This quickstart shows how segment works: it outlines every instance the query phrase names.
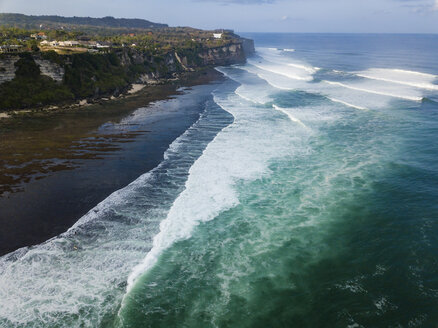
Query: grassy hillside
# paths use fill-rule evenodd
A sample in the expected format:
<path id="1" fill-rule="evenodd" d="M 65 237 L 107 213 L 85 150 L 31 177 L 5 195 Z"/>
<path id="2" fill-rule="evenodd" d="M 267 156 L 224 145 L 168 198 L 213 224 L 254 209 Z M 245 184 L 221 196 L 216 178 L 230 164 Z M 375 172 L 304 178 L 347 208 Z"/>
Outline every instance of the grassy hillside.
<path id="1" fill-rule="evenodd" d="M 49 28 L 56 29 L 60 28 L 77 29 L 85 26 L 103 28 L 147 29 L 163 28 L 169 26 L 166 24 L 161 24 L 142 19 L 131 19 L 108 17 L 99 18 L 85 17 L 73 17 L 51 16 L 30 16 L 21 14 L 7 13 L 0 13 L 0 25 L 14 27 L 29 29 L 39 29 L 41 24 L 45 28 Z"/>

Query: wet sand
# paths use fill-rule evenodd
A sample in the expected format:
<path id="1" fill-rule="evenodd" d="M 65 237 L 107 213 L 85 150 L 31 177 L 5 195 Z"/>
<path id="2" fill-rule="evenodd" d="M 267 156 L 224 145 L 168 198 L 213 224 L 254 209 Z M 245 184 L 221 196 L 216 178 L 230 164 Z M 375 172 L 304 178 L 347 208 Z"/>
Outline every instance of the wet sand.
<path id="1" fill-rule="evenodd" d="M 65 231 L 97 204 L 116 190 L 120 189 L 159 164 L 168 145 L 196 121 L 205 101 L 215 84 L 222 76 L 213 70 L 192 74 L 177 82 L 165 85 L 149 86 L 126 98 L 74 109 L 22 114 L 18 117 L 0 120 L 0 226 L 0 256 L 19 248 L 40 243 Z M 197 86 L 190 91 L 178 92 L 180 86 Z"/>

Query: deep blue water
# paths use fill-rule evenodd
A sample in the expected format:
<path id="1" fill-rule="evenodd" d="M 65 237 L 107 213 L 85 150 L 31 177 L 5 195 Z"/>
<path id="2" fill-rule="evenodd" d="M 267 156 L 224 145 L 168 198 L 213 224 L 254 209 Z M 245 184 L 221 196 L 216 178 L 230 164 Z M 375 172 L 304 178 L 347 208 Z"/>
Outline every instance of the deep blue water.
<path id="1" fill-rule="evenodd" d="M 438 144 L 438 35 L 247 34 L 256 41 L 257 54 L 244 65 L 217 68 L 229 78 L 217 87 L 203 105 L 200 119 L 172 144 L 160 166 L 109 198 L 83 218 L 66 234 L 30 250 L 22 250 L 0 259 L 0 325 L 7 327 L 335 327 L 435 327 L 438 321 Z"/>

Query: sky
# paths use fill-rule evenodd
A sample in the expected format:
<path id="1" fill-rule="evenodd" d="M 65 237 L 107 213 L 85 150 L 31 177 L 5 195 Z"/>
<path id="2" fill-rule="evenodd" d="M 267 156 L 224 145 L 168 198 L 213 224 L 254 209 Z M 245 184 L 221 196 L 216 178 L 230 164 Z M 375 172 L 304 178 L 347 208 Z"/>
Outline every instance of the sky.
<path id="1" fill-rule="evenodd" d="M 240 32 L 296 32 L 359 33 L 438 33 L 438 0 L 37 0 L 0 0 L 0 12 L 10 12 L 39 15 L 44 14 L 68 16 L 84 16 L 99 17 L 108 16 L 132 18 L 142 18 L 172 26 L 189 26 L 206 29 L 227 28 Z"/>

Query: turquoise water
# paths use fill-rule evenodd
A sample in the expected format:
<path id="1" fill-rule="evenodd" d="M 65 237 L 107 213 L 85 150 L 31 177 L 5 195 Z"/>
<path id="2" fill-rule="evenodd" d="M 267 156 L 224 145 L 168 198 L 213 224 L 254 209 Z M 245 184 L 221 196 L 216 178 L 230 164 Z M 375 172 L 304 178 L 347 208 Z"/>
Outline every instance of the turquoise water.
<path id="1" fill-rule="evenodd" d="M 0 325 L 7 327 L 372 327 L 434 327 L 438 321 L 438 142 L 438 65 L 435 59 L 438 42 L 437 36 L 313 35 L 258 34 L 250 36 L 256 39 L 257 55 L 245 65 L 217 68 L 229 78 L 214 90 L 198 122 L 172 144 L 160 166 L 109 198 L 83 218 L 66 234 L 35 248 L 2 257 L 0 264 L 0 295 L 4 306 L 0 310 Z"/>

